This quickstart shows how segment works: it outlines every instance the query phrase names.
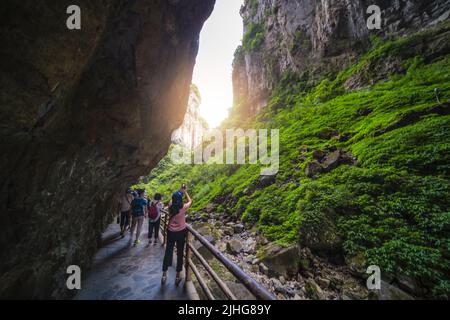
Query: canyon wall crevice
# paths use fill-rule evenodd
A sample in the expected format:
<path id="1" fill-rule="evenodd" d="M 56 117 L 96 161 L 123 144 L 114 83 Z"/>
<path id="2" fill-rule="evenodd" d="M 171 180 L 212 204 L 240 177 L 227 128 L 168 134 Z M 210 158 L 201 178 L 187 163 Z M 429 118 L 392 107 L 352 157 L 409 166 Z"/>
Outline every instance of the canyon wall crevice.
<path id="1" fill-rule="evenodd" d="M 0 32 L 2 43 L 0 50 L 0 101 L 1 109 L 0 122 L 2 158 L 0 162 L 2 187 L 1 197 L 0 268 L 0 298 L 63 298 L 71 295 L 65 287 L 67 265 L 77 264 L 85 271 L 98 245 L 100 234 L 115 212 L 117 195 L 151 169 L 165 154 L 170 144 L 172 131 L 181 125 L 186 108 L 198 44 L 199 33 L 204 22 L 213 10 L 215 0 L 188 0 L 78 1 L 82 14 L 82 30 L 72 32 L 66 28 L 66 10 L 71 1 L 7 1 L 2 2 Z"/>

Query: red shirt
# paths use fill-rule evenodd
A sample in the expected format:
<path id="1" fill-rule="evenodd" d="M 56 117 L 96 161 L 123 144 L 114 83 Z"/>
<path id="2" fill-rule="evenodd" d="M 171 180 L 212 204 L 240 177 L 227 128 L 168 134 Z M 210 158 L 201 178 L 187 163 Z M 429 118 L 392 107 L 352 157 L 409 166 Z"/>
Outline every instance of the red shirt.
<path id="1" fill-rule="evenodd" d="M 184 206 L 180 209 L 179 213 L 172 218 L 170 219 L 170 223 L 168 227 L 169 230 L 173 232 L 183 231 L 186 227 L 186 213 L 189 208 L 191 205 L 192 201 L 190 201 L 183 205 Z"/>

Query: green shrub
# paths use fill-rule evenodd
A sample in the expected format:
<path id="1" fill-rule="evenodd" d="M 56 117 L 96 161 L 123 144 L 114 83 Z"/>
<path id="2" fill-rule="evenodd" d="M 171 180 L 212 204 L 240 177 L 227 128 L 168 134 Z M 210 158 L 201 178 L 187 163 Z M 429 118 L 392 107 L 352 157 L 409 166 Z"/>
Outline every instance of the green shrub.
<path id="1" fill-rule="evenodd" d="M 265 25 L 262 23 L 252 23 L 247 26 L 247 31 L 244 35 L 242 43 L 242 46 L 243 50 L 248 52 L 251 51 L 257 51 L 261 46 L 264 42 L 265 34 Z"/>

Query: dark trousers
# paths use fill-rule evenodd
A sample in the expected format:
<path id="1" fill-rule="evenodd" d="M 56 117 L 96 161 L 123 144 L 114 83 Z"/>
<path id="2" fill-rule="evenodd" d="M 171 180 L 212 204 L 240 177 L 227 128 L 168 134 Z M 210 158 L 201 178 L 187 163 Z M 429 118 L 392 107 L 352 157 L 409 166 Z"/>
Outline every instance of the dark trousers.
<path id="1" fill-rule="evenodd" d="M 130 224 L 129 217 L 130 215 L 130 211 L 123 211 L 125 212 L 121 212 L 120 217 L 120 227 L 127 226 Z"/>
<path id="2" fill-rule="evenodd" d="M 148 226 L 148 239 L 151 239 L 154 231 L 154 238 L 157 239 L 158 239 L 158 237 L 160 226 L 160 219 L 156 220 L 158 221 L 152 222 L 149 221 Z"/>
<path id="3" fill-rule="evenodd" d="M 167 233 L 167 242 L 164 259 L 163 264 L 163 270 L 164 272 L 168 270 L 168 267 L 172 266 L 173 252 L 175 244 L 177 248 L 177 264 L 176 271 L 181 272 L 183 268 L 183 258 L 184 250 L 186 239 L 186 229 L 181 231 L 175 232 L 168 230 Z"/>

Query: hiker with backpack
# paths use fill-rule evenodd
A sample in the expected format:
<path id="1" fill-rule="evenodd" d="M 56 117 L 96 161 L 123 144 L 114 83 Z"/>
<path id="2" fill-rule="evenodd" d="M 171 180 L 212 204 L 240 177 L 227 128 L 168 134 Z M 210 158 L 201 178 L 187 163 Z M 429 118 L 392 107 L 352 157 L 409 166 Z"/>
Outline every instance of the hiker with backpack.
<path id="1" fill-rule="evenodd" d="M 162 202 L 162 198 L 161 194 L 157 193 L 156 193 L 154 197 L 154 200 L 149 203 L 148 208 L 148 237 L 149 241 L 148 245 L 151 245 L 152 235 L 153 237 L 153 230 L 154 232 L 154 243 L 152 244 L 156 245 L 157 244 L 160 226 L 161 210 L 162 210 L 164 206 Z"/>
<path id="2" fill-rule="evenodd" d="M 132 215 L 131 238 L 132 241 L 134 231 L 137 227 L 136 233 L 136 237 L 134 242 L 134 246 L 137 246 L 140 242 L 139 238 L 144 220 L 147 214 L 147 207 L 148 203 L 145 197 L 145 190 L 138 190 L 138 197 L 131 201 L 131 207 Z"/>
<path id="3" fill-rule="evenodd" d="M 131 193 L 131 190 L 128 189 L 119 200 L 119 207 L 120 215 L 119 219 L 120 227 L 120 232 L 121 238 L 125 238 L 125 232 L 127 228 L 130 224 L 131 216 L 131 202 L 133 201 L 133 197 Z"/>
<path id="4" fill-rule="evenodd" d="M 178 287 L 181 281 L 181 272 L 183 268 L 183 256 L 187 233 L 186 224 L 186 213 L 192 203 L 192 201 L 187 191 L 187 187 L 183 184 L 182 189 L 172 194 L 172 200 L 169 204 L 169 221 L 167 233 L 167 242 L 163 264 L 163 274 L 161 282 L 164 285 L 167 279 L 167 271 L 169 266 L 172 266 L 173 254 L 175 244 L 177 248 L 177 255 L 176 278 L 175 283 Z M 183 195 L 187 197 L 187 202 L 183 205 Z"/>

